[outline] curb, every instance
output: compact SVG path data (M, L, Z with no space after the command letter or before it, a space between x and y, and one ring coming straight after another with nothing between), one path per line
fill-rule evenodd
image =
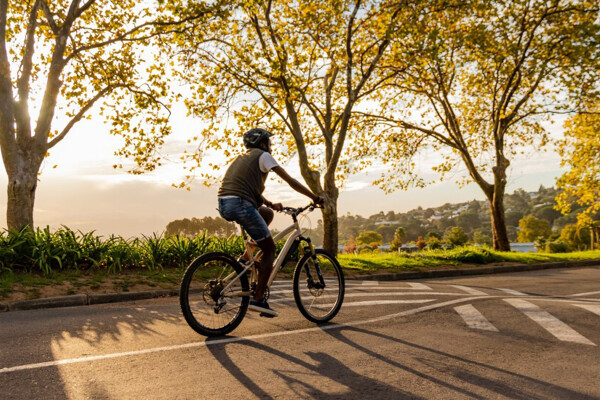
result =
M538 270L563 268L593 266L600 266L600 260L585 260L583 261L561 262L530 264L522 264L486 267L449 270L432 270L428 271L364 275L345 278L349 280L377 280L382 281L405 280L463 276L533 271ZM0 312L17 311L64 307L92 305L150 299L156 298L178 296L178 290L156 290L154 291L75 295L19 301L8 303L0 303Z
M99 294L89 294L64 296L38 299L17 301L9 303L0 303L0 312L13 311L19 311L41 309L51 308L80 306L121 302L139 300L143 300L155 298L177 296L178 290L155 290L157 291L134 292Z
M418 272L386 273L382 274L360 275L353 277L347 277L346 280L378 280L383 281L404 280L447 277L494 274L503 273L522 272L549 269L566 268L574 267L595 266L600 264L600 260L584 260L582 261L558 262L530 264L522 264L473 268L461 269L433 270Z

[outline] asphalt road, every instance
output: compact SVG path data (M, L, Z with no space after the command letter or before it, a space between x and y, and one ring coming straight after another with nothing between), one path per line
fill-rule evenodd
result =
M344 306L331 325L317 326L303 319L291 300L290 281L277 281L272 303L281 316L268 320L251 313L229 337L207 340L187 327L175 298L108 305L0 313L0 399L154 399L291 398L346 399L364 398L485 399L600 399L600 267L583 268L448 279L388 282L348 281Z

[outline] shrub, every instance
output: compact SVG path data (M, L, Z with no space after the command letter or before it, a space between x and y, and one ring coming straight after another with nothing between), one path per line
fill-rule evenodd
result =
M427 244L423 239L423 237L422 236L418 236L418 240L416 242L416 246L418 247L419 251L422 251L425 247Z
M567 253L567 252L571 251L571 249L568 244L564 242L559 239L555 241L547 242L546 247L546 252L551 253Z
M374 242L375 242L380 245L383 241L383 237L382 236L379 232L373 231L368 231L360 233L356 240L359 245L369 245Z
M449 244L453 246L462 246L468 242L468 237L466 233L459 227L453 227L446 230L444 237L445 241Z
M427 245L428 249L434 250L437 249L441 249L442 247L442 243L440 239L434 236L430 236L427 240Z

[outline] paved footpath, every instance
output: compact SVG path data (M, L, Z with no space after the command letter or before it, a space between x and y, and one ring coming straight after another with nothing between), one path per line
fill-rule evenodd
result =
M208 340L196 334L183 321L176 298L92 306L0 313L0 399L164 399L233 398L364 398L485 399L494 398L527 399L600 399L600 267L588 267L497 275L394 282L348 281L344 306L332 324L317 326L303 319L292 300L291 281L277 281L272 290L272 306L281 312L278 318L268 320L251 313L229 337Z

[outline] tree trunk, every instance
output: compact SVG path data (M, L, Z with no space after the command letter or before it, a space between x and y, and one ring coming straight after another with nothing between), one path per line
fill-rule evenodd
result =
M494 196L490 201L489 199L491 214L491 219L493 239L493 246L494 250L503 251L510 251L510 244L508 238L505 221L505 213L503 201L503 196Z
M326 201L322 210L324 235L323 240L323 248L334 255L337 255L338 249L338 229L337 206L337 199L332 201L330 200Z
M322 209L324 234L323 239L323 248L334 255L337 255L338 249L338 226L337 203L339 192L334 182L328 182L326 177L325 182L325 201Z
M7 209L7 224L9 230L19 230L27 226L33 227L33 211L35 196L35 192L37 185L37 172L25 171L18 171L15 173L9 174L8 179L9 179L7 191L8 196Z
M5 157L5 167L8 175L7 196L7 226L9 230L19 230L27 226L33 228L33 212L38 174L45 153L40 149L35 146L30 146L34 149L28 149L28 151L17 150L8 157Z
M506 183L506 170L511 163L501 154L497 154L497 165L493 167L494 179L494 183L493 190L488 194L488 198L490 205L493 240L493 246L494 250L503 251L510 251L510 245L506 228L505 218L504 199Z

